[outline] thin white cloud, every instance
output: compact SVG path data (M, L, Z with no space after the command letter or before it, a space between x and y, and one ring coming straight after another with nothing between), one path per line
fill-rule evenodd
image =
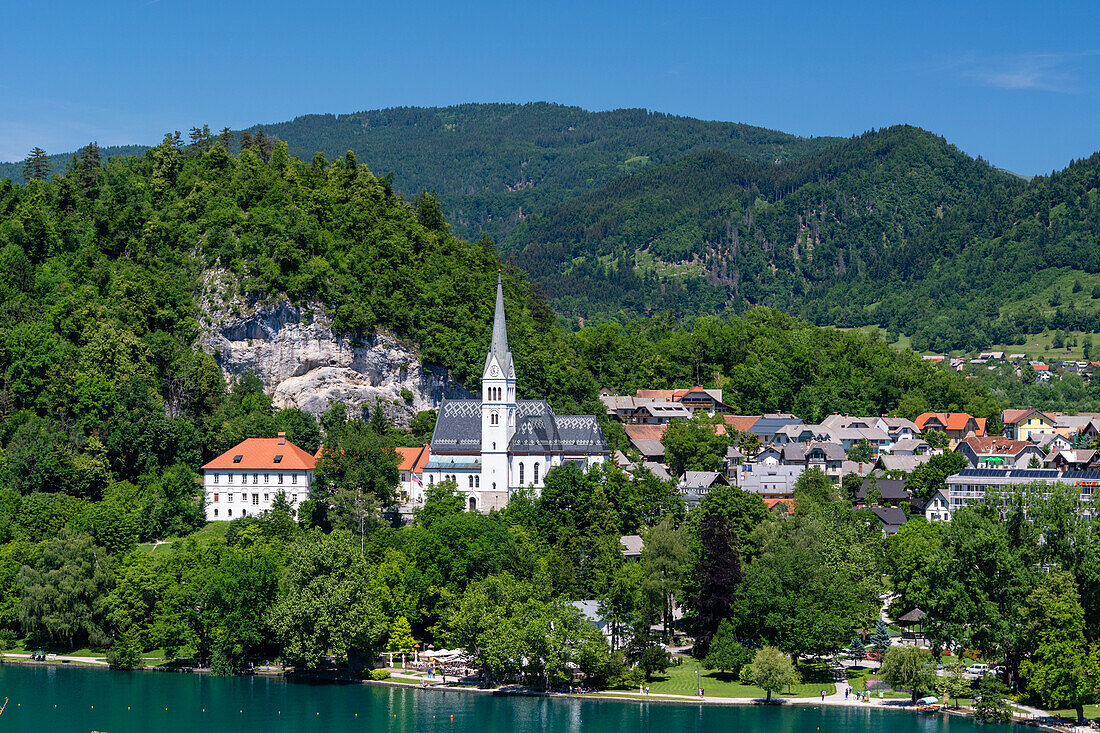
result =
M1083 68L1092 60L1100 56L1100 49L1079 52L1057 53L1024 53L1011 55L980 57L971 54L949 65L962 76L989 86L1007 90L1027 90L1063 93L1076 93L1081 91L1086 79L1095 78Z

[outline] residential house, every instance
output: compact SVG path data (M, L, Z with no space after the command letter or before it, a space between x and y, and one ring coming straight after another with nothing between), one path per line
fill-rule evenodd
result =
M749 415L732 415L726 414L723 418L728 428L740 433L745 434L749 433L756 422L761 416Z
M424 501L423 468L429 462L430 453L429 446L426 444L419 447L398 447L394 449L398 456L399 486L398 493L402 503L421 505Z
M637 424L666 424L675 419L688 419L692 418L692 412L681 404L670 402L649 402L637 406L631 414L629 422Z
M213 521L227 521L244 516L254 516L271 509L278 495L282 493L293 508L307 499L313 478L316 462L315 457L287 440L285 432L279 432L277 438L248 438L202 466L204 493L207 519Z
M896 454L898 452L895 448L900 441L906 441L920 438L920 428L912 421L905 418L882 416L875 421L874 426L886 433L888 437L888 443L882 448Z
M966 413L923 413L914 421L922 433L934 430L946 433L953 445L972 434L979 437L986 435L986 418L976 418Z
M1033 434L1054 433L1056 420L1054 416L1034 409L1022 409L1004 410L1002 417L1004 425L1004 435L1015 440L1029 440Z
M690 506L696 506L703 496L716 486L730 485L729 481L723 473L714 471L686 471L679 481L679 488L684 501Z
M908 439L900 439L894 442L890 448L889 453L895 456L910 455L918 455L933 454L942 451L933 450L928 442L920 438L910 438Z
M911 502L911 492L907 489L905 479L890 479L872 475L864 479L857 494L855 503L857 507L872 506L899 506ZM877 499L873 496L877 492Z
M620 537L621 551L625 562L636 562L640 560L644 546L644 542L639 535L628 535Z
M891 535L896 534L899 529L909 520L903 509L896 507L871 507L871 511L882 525L882 530L884 534Z
M924 510L924 514L927 521L950 521L951 517L951 509L948 494L946 489L939 489L928 501L925 505Z
M674 399L692 412L703 411L709 414L729 414L733 412L732 408L722 402L722 389L705 389L700 386L695 386L687 390L677 390Z
M639 425L629 424L622 427L631 443L640 453L644 461L664 462L664 447L661 441L668 424L650 425Z
M1069 450L1073 448L1073 442L1068 438L1057 433L1036 433L1031 436L1030 441L1041 448L1044 452L1048 454L1056 450Z
M1100 456L1096 450L1090 449L1069 449L1054 451L1044 459L1043 467L1055 469L1062 471L1083 471L1100 470Z
M884 471L902 471L906 473L910 473L919 466L931 460L932 454L906 455L901 455L882 453L879 456L873 468Z
M806 468L801 465L780 465L776 463L770 464L743 464L739 466L733 477L733 482L743 490L761 495L765 500L772 499L793 498L795 484Z
M1040 466L1045 456L1040 448L1031 442L994 436L990 437L980 437L972 436L958 443L956 451L965 456L972 468L1027 468L1034 458Z
M758 436L764 444L770 444L775 442L777 431L787 425L800 424L804 423L801 419L793 415L780 413L778 414L765 414L755 421L749 431Z

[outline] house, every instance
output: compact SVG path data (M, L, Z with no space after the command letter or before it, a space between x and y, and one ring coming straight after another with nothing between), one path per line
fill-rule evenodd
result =
M933 454L933 450L928 442L919 438L911 438L909 439L902 439L895 441L889 451L893 456L910 455L918 455Z
M1074 487L1080 492L1079 498L1083 507L1091 507L1093 496L1100 487L1100 471L1072 471L1066 472L1053 469L1006 469L968 468L946 478L946 490L951 514L968 504L985 500L986 493L991 490L1003 490L1040 482L1050 485L1067 484Z
M881 523L884 534L891 535L896 534L899 529L909 520L903 509L896 507L872 507L870 510Z
M1069 450L1073 448L1073 444L1070 439L1057 433L1038 433L1032 435L1030 441L1039 447L1047 454L1056 450Z
M1005 410L1002 415L1002 420L1004 424L1004 436L1012 439L1025 441L1030 439L1033 434L1054 433L1056 420L1054 416L1034 409L1021 409Z
M887 434L889 441L884 448L896 454L898 452L895 448L900 441L919 439L921 431L915 422L905 418L895 417L889 417L884 415L875 420L874 426Z
M1032 442L995 436L989 437L970 436L958 444L956 451L965 456L972 468L1028 468L1033 459L1040 465L1045 457L1041 449Z
M750 432L752 427L761 416L751 415L734 415L726 414L723 418L728 428L742 434L746 434Z
M923 413L916 418L915 423L923 434L933 429L946 433L953 445L970 435L981 436L986 435L986 420L982 418L976 418L966 413Z
M245 516L254 516L271 509L277 496L282 493L294 508L308 497L316 462L312 455L287 440L285 432L280 432L276 438L248 438L206 464L202 468L207 520L226 521Z
M429 446L426 444L420 447L398 447L394 449L399 459L398 469L399 473L399 495L401 502L416 505L424 504L423 470L429 459L430 453Z
M668 424L650 425L639 425L631 424L623 426L624 431L634 448L638 450L644 461L657 462L664 462L664 447L661 442Z
M604 618L600 612L601 601L597 600L591 599L590 600L570 601L570 605L577 609L582 617L602 634L607 644L611 646L613 633L611 623Z
M805 448L805 455L804 466L809 467L816 467L820 469L835 482L839 483L843 475L843 468L847 458L845 451L841 446L835 443L823 442L814 442Z
M907 489L905 480L899 479L890 479L874 476L868 476L862 483L856 497L856 506L899 506L905 503L909 503L911 499L911 492ZM872 495L872 501L868 501L868 495ZM878 495L878 499L874 500L875 491Z
M637 424L666 424L675 419L691 419L692 412L682 405L674 402L650 402L636 407L630 416L630 422Z
M635 562L639 561L644 547L644 542L639 535L629 535L620 537L621 551L625 562Z
M785 426L804 423L801 419L793 415L778 413L780 414L767 414L763 415L755 421L749 431L758 436L764 444L775 443L777 431Z
M730 482L723 473L711 471L686 471L680 480L679 487L682 498L689 507L697 506L703 496L709 493L711 489L717 486L729 486Z
M1098 451L1090 449L1069 449L1053 451L1043 462L1043 468L1051 468L1063 471L1087 471L1100 469Z
M732 478L734 483L743 490L761 495L765 500L772 499L793 498L794 492L794 485L805 470L805 466L797 465L782 465L776 464L744 464L738 467Z
M878 458L874 466L875 469L886 471L902 471L906 473L910 473L919 466L931 460L932 454L908 455L899 455L882 453Z
M676 390L673 399L678 402L693 413L700 410L710 414L729 414L733 412L732 408L722 402L722 389L705 389L700 386L694 386L687 390Z
M927 521L950 521L951 517L951 510L948 495L946 489L939 489L928 501L925 505L924 510L924 514Z

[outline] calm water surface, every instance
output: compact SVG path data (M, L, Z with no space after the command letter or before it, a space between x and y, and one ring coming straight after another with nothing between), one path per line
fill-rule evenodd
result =
M750 731L781 733L812 731L876 733L971 733L979 728L968 719L917 716L903 712L844 708L712 706L563 699L513 698L478 694L360 685L312 684L257 677L215 678L202 675L146 672L125 673L83 668L0 665L0 696L11 700L0 720L0 731L141 733L156 732L244 733L396 731L450 733L454 731L552 733L583 730L598 733L627 733L634 730L667 733ZM984 726L981 733L1008 733L1010 726Z

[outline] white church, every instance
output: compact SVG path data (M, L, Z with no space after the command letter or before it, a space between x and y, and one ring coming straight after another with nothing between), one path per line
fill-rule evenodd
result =
M483 512L506 506L513 491L529 487L539 493L549 469L571 461L583 469L609 460L609 447L595 416L557 416L545 400L517 400L515 369L507 338L502 285L498 278L492 340L484 367L480 399L445 400L441 406L430 446L430 461L422 468L425 487L449 479L454 480L465 495L468 509Z

